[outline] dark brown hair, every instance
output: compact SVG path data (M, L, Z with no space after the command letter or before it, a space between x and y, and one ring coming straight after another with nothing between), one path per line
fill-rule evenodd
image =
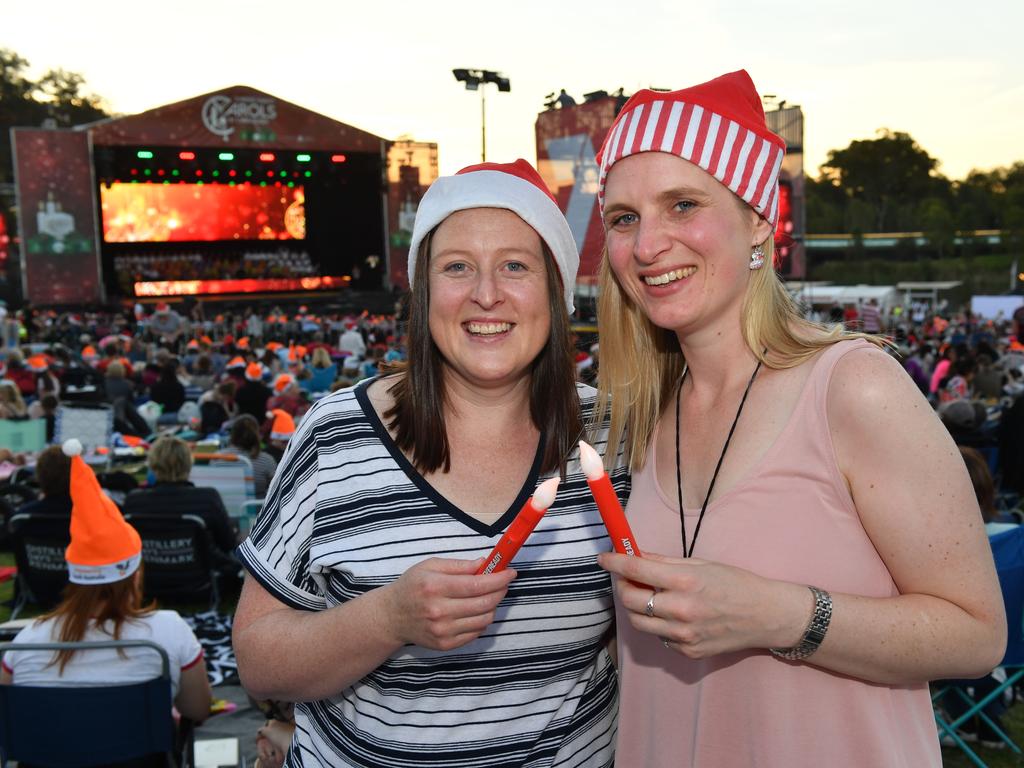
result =
M229 437L229 444L244 450L252 459L258 458L261 449L260 426L256 418L249 414L241 414L233 421Z
M111 637L119 640L123 624L127 621L145 616L156 609L156 602L142 606L142 566L141 562L138 571L129 577L113 583L89 585L68 583L64 590L64 598L56 608L40 617L39 621L54 619L59 623L59 635L57 640L61 642L76 642L81 641L90 625L90 620L95 620L95 626L101 627L107 622L113 622ZM59 673L63 674L65 667L76 651L69 649L58 651L50 665L59 663Z
M409 301L408 362L401 368L405 373L391 389L395 404L383 414L399 448L411 455L413 464L422 472L449 471L451 456L444 416L445 393L443 373L444 362L429 330L429 271L430 249L436 227L422 240L414 273L420 277L414 281ZM541 473L557 470L564 475L566 458L583 434L582 419L576 390L574 360L569 319L563 299L562 282L547 244L541 238L546 274L551 323L548 342L531 366L530 403L531 420L543 436Z
M995 501L995 492L993 479L986 460L979 451L973 448L964 446L958 446L968 471L984 521L989 523L996 515Z
M71 459L63 453L61 446L53 445L42 451L38 457L35 471L36 479L45 497L70 496L70 481Z

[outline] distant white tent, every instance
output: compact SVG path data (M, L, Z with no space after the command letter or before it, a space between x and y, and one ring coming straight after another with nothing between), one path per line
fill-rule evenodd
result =
M806 306L818 308L829 307L835 304L842 306L849 304L858 305L875 298L882 312L890 312L892 307L902 304L903 294L894 286L878 286L864 285L846 286L808 282L806 283L788 283L787 287L797 301Z

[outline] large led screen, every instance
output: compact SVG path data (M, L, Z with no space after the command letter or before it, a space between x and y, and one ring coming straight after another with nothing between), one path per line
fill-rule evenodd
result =
M113 183L100 189L104 241L112 243L143 242L262 240L305 239L304 189L300 186L261 186L245 183L236 185L210 184L149 184Z

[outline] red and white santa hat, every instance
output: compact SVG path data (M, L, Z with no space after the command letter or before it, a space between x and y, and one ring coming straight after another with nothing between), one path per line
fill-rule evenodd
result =
M70 528L70 543L65 552L65 559L68 565L70 582L78 584L93 585L114 583L129 577L140 567L142 547L141 539L137 531L125 521L116 504L103 492L93 471L81 457L82 445L76 438L64 442L62 452L71 458L70 481L70 494L72 501Z
M625 103L596 158L600 168L598 198L603 211L604 193L608 172L617 161L639 152L658 151L676 155L700 167L742 199L774 227L778 224L779 204L778 178L785 151L785 140L768 130L760 98L752 80L746 70L739 70L689 88L671 92L639 91Z
M568 311L572 314L574 286L579 265L578 250L570 228L555 199L536 170L525 160L519 159L512 163L483 163L464 168L454 175L437 179L429 188L418 205L408 258L408 273L410 285L414 282L416 260L420 244L427 235L450 215L458 211L477 208L502 208L516 213L540 235L552 253L562 280L564 298Z

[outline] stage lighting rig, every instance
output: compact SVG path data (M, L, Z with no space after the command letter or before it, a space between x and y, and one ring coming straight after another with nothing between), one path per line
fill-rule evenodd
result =
M488 70L458 68L451 70L457 81L464 83L467 90L481 92L481 124L482 150L481 154L482 162L486 162L486 126L485 89L479 86L490 83L495 84L499 92L511 92L510 79L499 72Z

